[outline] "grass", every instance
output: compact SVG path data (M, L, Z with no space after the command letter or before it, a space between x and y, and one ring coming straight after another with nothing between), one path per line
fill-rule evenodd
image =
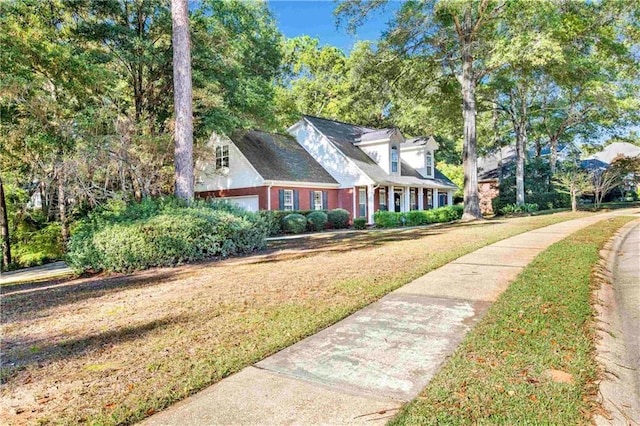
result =
M147 271L128 276L96 277L56 283L19 285L2 290L1 328L3 357L0 413L8 424L51 423L131 424L337 321L380 298L384 294L460 256L507 237L551 224L590 215L586 213L561 213L555 215L496 220L419 229L362 233L355 235L318 235L296 240L273 242L270 251L257 256Z
M534 260L490 309L478 326L468 334L461 346L440 372L416 400L404 407L391 424L590 424L595 402L597 371L592 323L594 312L590 302L594 281L592 273L599 258L599 250L623 224L636 218L630 217L617 217L590 226L553 245ZM561 373L569 373L565 377L570 383L551 378Z

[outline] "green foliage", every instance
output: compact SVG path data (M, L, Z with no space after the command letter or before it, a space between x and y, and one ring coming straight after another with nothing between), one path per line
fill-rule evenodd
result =
M301 214L295 213L290 213L282 219L282 227L285 233L299 234L305 232L307 228L307 220L305 216Z
M344 209L338 208L332 210L328 212L328 218L329 226L334 229L343 229L348 227L349 223L350 216L348 211Z
M355 218L353 221L353 225L354 229L361 230L367 229L366 228L366 219L364 218Z
M530 202L529 204L535 204L542 210L562 208L568 208L571 204L571 199L569 195L564 193L553 191L555 192L532 193L526 195L526 200ZM493 199L492 202L493 212L502 213L505 208L509 209L508 206L515 205L515 194L510 198L500 195ZM503 213L510 213L513 211L506 211Z
M78 223L68 244L67 260L70 266L79 272L90 270L97 271L131 271L157 266L173 266L217 256L225 257L236 254L248 253L264 247L269 225L262 223L262 218L226 203L193 202L190 206L172 197L158 199L145 199L139 203L124 204L120 201L113 202Z
M462 217L463 210L463 206L459 205L452 205L424 211L413 211L400 213L384 211L379 211L374 214L374 222L376 227L381 228L388 228L402 226L415 226L433 223L440 223L458 220Z
M524 213L530 213L535 212L539 210L538 204L534 203L525 203L524 205L520 205L513 203L515 204L508 204L501 208L500 211L501 214Z
M24 226L19 226L15 233L13 240L12 252L13 262L17 267L28 267L41 265L48 262L59 260L64 258L64 245L61 236L61 228L60 224L55 222L47 224L42 229L29 230Z
M325 212L321 211L313 211L307 215L307 223L309 231L321 231L325 229L328 223L328 216Z

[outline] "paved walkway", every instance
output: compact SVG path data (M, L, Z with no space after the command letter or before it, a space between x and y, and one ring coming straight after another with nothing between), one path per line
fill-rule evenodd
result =
M263 424L381 424L395 414L402 404L416 397L436 373L468 332L498 297L534 257L552 244L585 227L616 214L630 214L628 210L564 222L509 238L466 255L406 285L340 322L233 375L195 395L144 421L146 425Z
M0 285L15 284L24 282L41 281L46 279L59 278L65 276L73 275L73 271L63 261L59 261L40 266L22 269L9 272L3 272L0 276Z

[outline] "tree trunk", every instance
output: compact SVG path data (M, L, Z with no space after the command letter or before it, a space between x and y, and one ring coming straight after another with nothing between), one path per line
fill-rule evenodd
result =
M2 266L1 270L7 270L11 262L10 238L6 203L2 179L0 175L0 233L2 241L3 250Z
M576 189L572 189L571 194L571 198L572 212L577 212L577 191Z
M525 160L525 151L527 144L527 133L526 124L521 122L516 125L516 204L522 207L525 203L524 172Z
M479 201L477 163L476 115L476 103L475 96L476 82L473 69L472 40L464 38L460 40L462 47L462 58L463 62L461 79L463 103L464 134L463 157L464 183L464 201L463 220L472 220L482 218ZM465 12L464 23L465 31L472 32L471 11L470 6Z
M66 196L64 184L64 172L61 170L58 177L58 197L59 217L61 224L61 229L62 239L65 246L68 241L69 237L69 229L67 217L66 202Z
M554 136L550 138L550 171L552 175L555 174L557 165L557 138L558 137Z
M187 200L193 199L194 182L193 175L193 133L192 110L192 85L189 22L187 0L172 0L173 48L174 92L175 116L175 193L177 197Z

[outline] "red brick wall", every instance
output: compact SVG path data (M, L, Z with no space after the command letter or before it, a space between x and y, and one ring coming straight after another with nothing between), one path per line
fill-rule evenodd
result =
M353 204L353 200L354 188L347 188L345 189L337 189L338 194L337 207L347 210L350 214L352 219L354 217Z
M483 215L488 215L494 214L491 201L499 195L499 185L497 180L490 181L484 181L479 183L480 208Z
M341 190L333 188L329 189L301 187L283 187L273 186L271 189L271 210L279 210L279 189L293 189L299 191L299 210L312 210L310 195L310 191L320 191L327 192L327 197L328 209L334 209L338 207L344 208L351 212L351 201L349 201L348 206L344 207L340 205L342 199L340 193L348 190ZM213 191L199 192L195 194L195 198L230 197L255 195L259 195L259 208L262 210L267 210L268 199L267 197L269 186L263 186L261 187L255 187Z

